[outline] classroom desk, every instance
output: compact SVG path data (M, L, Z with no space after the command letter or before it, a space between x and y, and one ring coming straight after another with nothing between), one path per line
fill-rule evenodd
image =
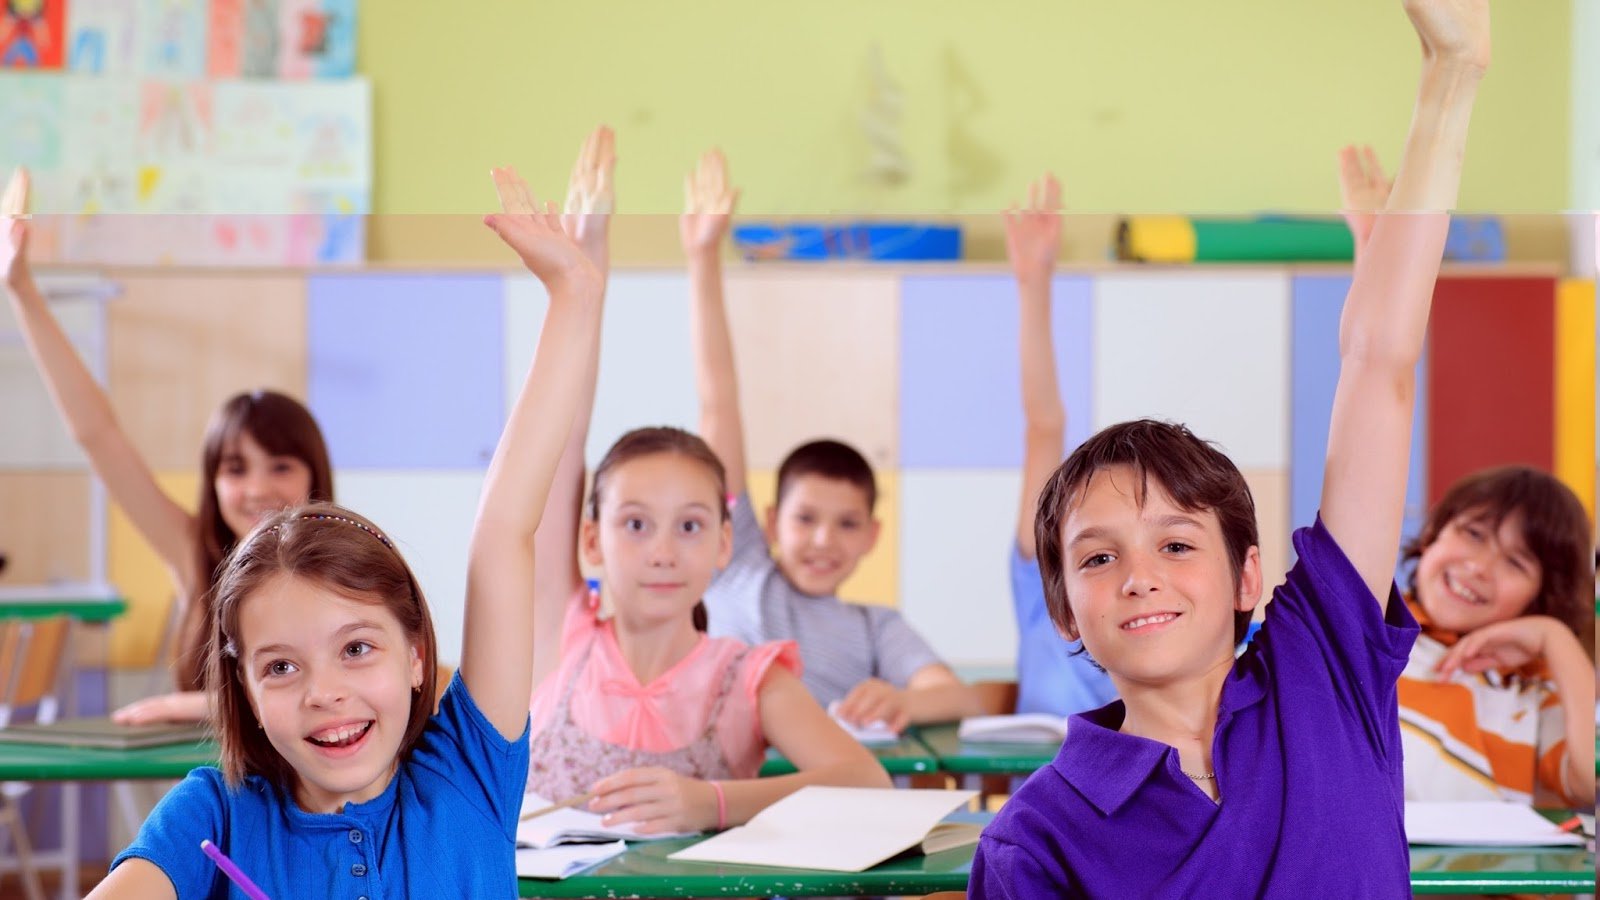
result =
M916 736L934 753L940 770L958 776L967 786L985 775L1026 776L1052 763L1059 749L1057 744L1020 743L962 742L958 736L958 724L941 724L916 728Z
M562 881L519 879L519 896L541 898L851 896L917 896L942 891L965 891L974 848L970 846L932 855L891 860L860 874L673 861L666 857L702 839L694 837L639 844L594 869Z
M597 868L562 881L519 879L519 896L544 898L842 896L862 894L884 896L919 895L941 891L966 891L974 846L925 857L897 858L863 873L839 873L673 861L666 857L700 838L684 838L635 846ZM1413 848L1411 852L1411 885L1415 894L1489 895L1513 893L1555 895L1589 894L1596 890L1594 853L1570 848L1519 849L1503 851L1477 849ZM963 820L988 821L992 814L960 814Z
M121 615L126 609L126 601L106 587L82 584L0 587L0 619L35 619L64 614L75 621L90 623L105 623Z
M887 773L897 778L904 776L933 773L939 770L938 761L932 751L918 739L914 730L902 736L897 743L889 745L869 746L868 748L884 767ZM793 764L773 750L769 750L768 756L759 771L760 778L791 774L797 771Z
M219 757L216 745L208 741L135 749L113 749L0 742L0 781L52 781L75 782L158 779L180 779L197 766L217 765Z

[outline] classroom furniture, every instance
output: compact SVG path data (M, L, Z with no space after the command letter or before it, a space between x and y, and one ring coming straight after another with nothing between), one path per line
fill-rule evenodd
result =
M913 729L904 734L897 743L888 745L872 746L868 748L883 766L886 771L898 781L905 776L935 773L938 769L938 761L932 752L917 738ZM772 749L759 772L760 778L791 774L797 771L794 765Z
M965 788L979 789L982 776L993 775L1025 777L1050 764L1059 750L1058 744L1025 743L963 742L959 737L957 723L917 727L916 734L937 759L939 770L956 776Z

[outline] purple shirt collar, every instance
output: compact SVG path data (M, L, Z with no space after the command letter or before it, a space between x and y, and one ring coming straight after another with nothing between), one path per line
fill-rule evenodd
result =
M1105 706L1072 716L1067 739L1051 765L1060 776L1104 815L1111 815L1126 803L1173 750L1169 745L1151 739L1119 732L1126 711L1120 699ZM1247 654L1236 661L1225 681L1219 700L1217 730L1223 729L1234 713L1262 701L1266 695L1265 677L1256 654Z

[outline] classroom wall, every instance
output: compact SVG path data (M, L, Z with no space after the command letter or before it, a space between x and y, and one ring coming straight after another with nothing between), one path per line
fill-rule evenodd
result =
M305 398L326 430L340 501L370 516L397 540L433 605L444 659L458 655L467 541L485 466L538 339L545 297L533 278L500 270L389 270L332 274L111 271L121 294L104 306L61 303L60 315L74 333L93 333L95 317L104 315L110 391L117 414L167 489L190 506L198 489L195 468L206 417L228 393L266 384ZM746 415L753 503L771 503L774 470L792 445L818 435L840 436L859 446L880 472L883 539L842 592L851 600L898 605L951 661L972 665L1009 665L1016 646L1005 563L1016 524L1022 427L1016 358L1015 283L998 266L733 266L727 291ZM1276 584L1292 560L1288 533L1315 516L1337 362L1337 320L1350 277L1340 267L1069 267L1055 279L1053 324L1072 446L1103 425L1142 415L1176 419L1220 445L1242 469L1257 500L1265 577ZM1421 386L1406 514L1409 534L1448 480L1482 466L1519 461L1559 472L1593 509L1595 452L1594 284L1527 268L1458 270L1440 280ZM88 568L85 462L65 435L8 320L0 317L0 404L24 412L28 428L0 430L0 545L14 554L2 584L81 576ZM591 466L621 432L646 423L696 427L686 279L680 269L623 269L612 275L596 407L587 453ZM149 665L170 608L171 581L119 512L112 512L108 553L111 578L130 598L131 612L113 633L113 659L122 666Z
M361 7L358 66L374 88L375 211L389 216L481 212L494 202L485 172L491 165L514 163L544 195L559 196L582 136L600 120L618 128L620 211L630 214L671 214L680 210L682 176L705 147L725 149L747 214L973 213L1003 209L1046 167L1064 175L1070 208L1080 212L1330 210L1337 204L1333 154L1344 142L1369 142L1396 161L1410 113L1418 64L1416 42L1398 4L1156 0L1111 4L1079 0L998 0L980 9L956 0L822 0L802 5L705 0L691 4L630 0L606 4L486 0L470 6L392 0ZM1463 207L1502 213L1561 210L1569 201L1573 6L1564 2L1495 3L1495 61L1475 112L1461 196ZM379 221L370 248L377 259L433 259L397 223ZM897 185L866 177L870 159L903 161L907 177ZM875 140L861 123L875 98L879 108L900 104L901 118L877 115ZM872 47L879 47L891 89L873 80L868 62Z
M1571 210L1600 210L1600 4L1591 0L1573 0L1572 43L1572 74L1570 82L1572 92L1571 121ZM1594 262L1592 251L1588 260L1592 268Z

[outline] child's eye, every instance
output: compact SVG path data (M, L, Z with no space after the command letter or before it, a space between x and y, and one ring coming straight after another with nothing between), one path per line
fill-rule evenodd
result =
M634 533L639 533L645 531L645 522L641 518L635 517L629 517L623 521L623 526L626 531Z
M371 644L364 641L352 641L343 649L347 658L351 658L363 656L371 653L374 648Z
M280 659L271 661L264 667L263 674L267 677L283 677L293 673L297 669L290 661Z
M1111 560L1110 554L1104 553L1097 553L1086 558L1081 565L1084 568L1093 568L1098 567L1107 563Z
M1462 531L1472 539L1481 541L1484 536L1483 530L1478 526L1470 524L1462 527Z
M680 524L680 530L685 534L697 534L704 530L704 524L696 520L686 520Z
M858 529L861 527L861 523L853 519L845 519L840 522L841 529L847 531L853 531Z
M1166 544L1163 549L1169 552L1176 553L1181 553L1193 549L1191 546L1180 541L1171 541Z

